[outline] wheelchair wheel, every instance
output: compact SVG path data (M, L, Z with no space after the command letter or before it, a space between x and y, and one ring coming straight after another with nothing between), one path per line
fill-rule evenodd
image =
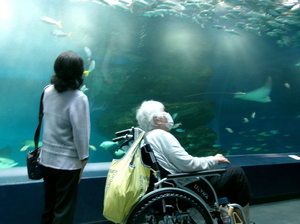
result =
M168 189L158 190L154 193L150 194L150 196L144 198L139 202L135 206L132 210L127 218L126 223L129 224L178 224L196 224L213 224L212 218L210 214L203 204L196 198L188 192L176 189Z

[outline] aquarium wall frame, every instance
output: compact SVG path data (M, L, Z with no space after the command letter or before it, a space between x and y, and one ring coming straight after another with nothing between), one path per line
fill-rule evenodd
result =
M238 165L242 167L247 175L253 196L250 204L264 203L300 197L300 183L298 178L300 167L300 160L295 160L288 156L291 154L266 154L260 155L228 156L232 165ZM2 170L0 174L0 201L2 202L0 206L0 224L15 223L21 223L25 224L34 223L39 223L43 208L43 185L42 181L33 181L28 179L27 174L26 167L18 167L7 170ZM103 208L104 190L106 178L110 163L92 163L87 165L83 174L83 178L79 186L78 198L74 224L85 224L95 222L104 221L105 219L102 215ZM4 180L15 181L9 183ZM8 176L6 171L13 175ZM300 156L300 153L292 155ZM15 215L17 211L18 215Z

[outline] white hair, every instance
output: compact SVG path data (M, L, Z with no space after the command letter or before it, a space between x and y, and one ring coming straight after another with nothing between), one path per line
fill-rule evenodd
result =
M136 118L140 126L144 131L148 132L156 128L158 126L154 123L153 119L154 117L161 118L163 117L161 112L164 110L164 105L161 103L157 101L150 100L148 101L144 101L141 105L139 109L137 111Z

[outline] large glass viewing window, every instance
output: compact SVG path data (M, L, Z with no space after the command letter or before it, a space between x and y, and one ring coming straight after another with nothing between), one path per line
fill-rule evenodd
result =
M81 55L85 62L84 85L81 90L89 97L91 117L90 163L109 162L115 157L114 150L119 146L111 141L116 131L129 128L137 125L135 118L136 109L143 101L152 99L162 102L175 121L175 125L171 133L175 135L187 151L194 156L205 156L220 153L227 155L294 153L300 152L299 130L300 124L300 35L299 26L300 8L298 2L291 1L263 0L252 1L242 0L189 0L185 1L165 0L30 0L24 1L10 0L1 0L0 9L0 170L26 165L26 153L34 148L33 137L38 121L39 97L54 73L53 64L57 56L64 51L71 50Z

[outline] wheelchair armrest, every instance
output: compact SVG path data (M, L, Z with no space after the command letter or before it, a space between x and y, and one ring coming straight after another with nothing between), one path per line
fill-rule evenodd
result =
M184 178L198 176L210 176L219 175L227 171L225 170L227 169L216 169L212 170L206 170L197 172L187 173L183 173L171 174L167 175L167 179L173 179Z

